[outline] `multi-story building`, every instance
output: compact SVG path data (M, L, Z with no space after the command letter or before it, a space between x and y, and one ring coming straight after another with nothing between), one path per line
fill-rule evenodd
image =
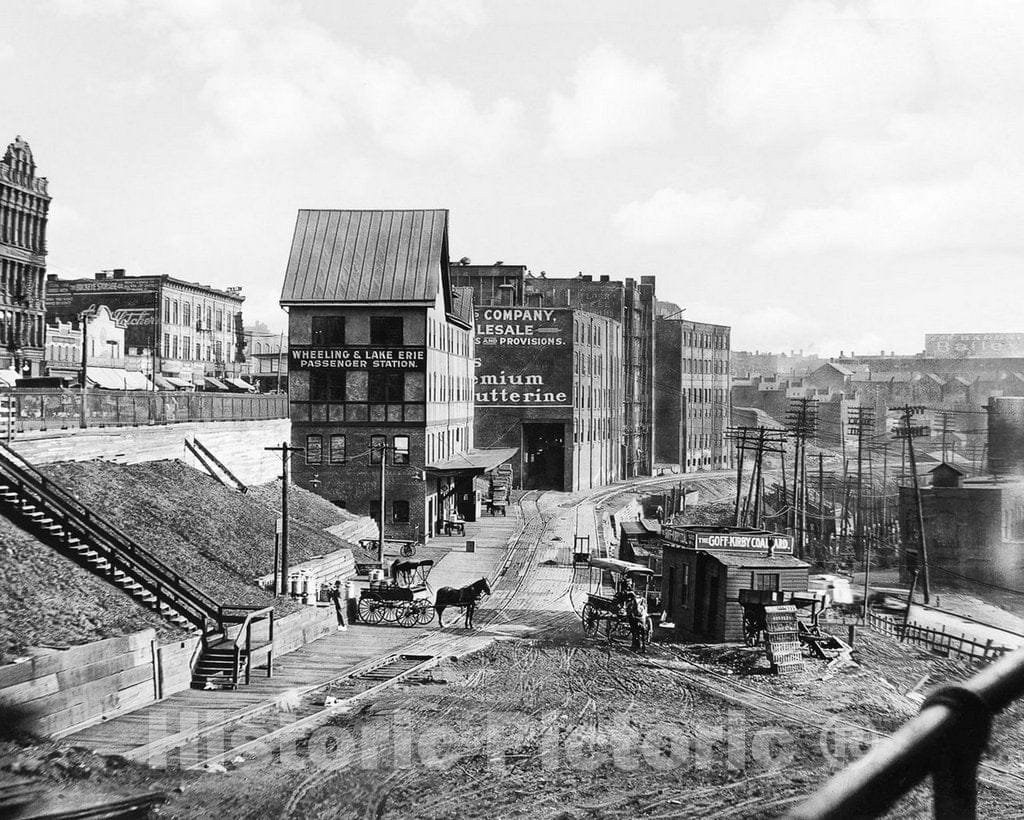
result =
M492 265L473 265L459 264L452 267L453 283L473 288L476 306L520 306L528 308L544 307L574 310L605 317L614 321L619 329L617 339L621 349L621 406L612 407L609 424L615 431L614 446L619 448L617 479L652 474L653 456L653 426L655 281L653 276L643 276L638 284L630 278L621 283L602 275L597 281L591 276L564 278L531 275L524 266L498 264Z
M383 211L300 210L282 290L281 305L288 311L289 390L292 444L305 450L293 460L294 481L357 513L380 519L382 474L384 483L385 535L389 538L415 538L437 532L442 522L456 510L469 519L475 512L473 475L512 456L474 452L472 303L469 292L451 287L449 275L447 210Z
M519 459L513 462L515 482L525 489L554 489L572 491L600 486L616 480L621 475L621 454L623 387L623 344L620 323L604 316L570 308L512 306L476 307L476 367L475 412L477 440L489 447L519 448Z
M675 318L670 315L658 317L656 324L658 360L658 372L655 390L655 413L659 423L656 438L656 460L661 463L680 464L681 471L712 470L729 467L730 451L726 436L730 420L730 327Z
M288 368L287 363L288 351L287 340L284 333L273 333L263 323L257 323L253 326L245 329L245 347L249 373L249 380L264 393L287 391Z
M128 276L123 268L96 273L93 279L64 280L50 274L46 281L47 313L50 323L75 321L83 312L104 305L112 311L115 320L126 327L125 355L136 359L151 358L151 364L146 371L201 386L205 377L235 378L249 375L244 359L245 338L242 327L242 306L244 299L239 288L219 289L162 275Z
M46 259L46 234L49 204L48 179L36 175L36 166L29 145L18 136L7 148L0 165L0 368L16 370L20 375L40 376L43 356L45 315L44 282Z

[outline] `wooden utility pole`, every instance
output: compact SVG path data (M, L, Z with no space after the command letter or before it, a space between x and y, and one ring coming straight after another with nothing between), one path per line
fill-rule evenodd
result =
M279 594L283 595L287 594L288 572L289 565L288 560L289 508L288 510L290 475L290 459L293 454L306 451L304 447L292 447L287 441L276 447L264 447L268 451L282 452L282 518L280 542L281 580Z
M913 439L915 435L925 435L927 431L922 425L916 427L912 424L913 414L922 412L923 408L905 405L900 408L892 408L903 412L902 428L896 433L905 439L912 477L916 508L917 525L920 550L922 588L925 604L930 603L930 575L929 571L923 509L917 470Z
M378 551L378 564L383 571L384 565L384 541L385 537L384 533L385 511L385 474L387 446L383 440L380 447L380 515L379 528Z
M817 414L818 405L816 399L800 398L792 401L786 417L790 433L794 440L793 497L793 530L795 537L797 555L801 557L805 554L806 538L806 467L805 462L807 438L816 434Z

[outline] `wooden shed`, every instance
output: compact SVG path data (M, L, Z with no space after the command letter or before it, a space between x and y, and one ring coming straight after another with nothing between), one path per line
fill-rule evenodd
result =
M670 622L673 636L679 640L706 642L743 641L743 609L739 602L739 591L744 588L790 592L807 591L809 564L792 556L792 537L760 530L744 530L736 528L666 528L662 560L662 602L667 626Z

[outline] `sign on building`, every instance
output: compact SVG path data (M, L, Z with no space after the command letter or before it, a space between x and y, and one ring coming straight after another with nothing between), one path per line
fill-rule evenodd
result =
M422 347L402 347L388 348L364 346L329 347L300 346L292 345L289 350L289 365L292 370L390 370L422 372L426 370L426 350Z
M721 532L696 528L667 527L663 527L662 536L664 540L687 547L704 550L748 551L766 554L771 551L777 554L791 554L793 550L793 537L781 534L768 532Z
M475 310L476 336L476 352L475 403L478 407L533 408L572 407L572 311L567 309L512 307L480 307Z
M130 348L153 348L156 341L154 337L157 315L157 282L153 280L105 279L96 281L56 280L46 282L46 295L47 311L63 322L77 322L80 314L84 311L104 305L111 310L115 323L125 328L125 345Z
M952 333L948 334L925 334L925 355L930 358L1001 358L1024 357L1024 333L993 333L961 334Z

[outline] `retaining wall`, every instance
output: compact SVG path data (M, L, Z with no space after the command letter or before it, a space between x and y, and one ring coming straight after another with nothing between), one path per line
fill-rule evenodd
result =
M20 706L31 714L33 731L44 736L65 736L102 720L135 710L189 687L193 660L200 644L198 636L159 646L152 628L133 634L40 654L25 662L0 666L0 703ZM336 620L333 606L310 606L275 621L275 658L284 655L335 630Z

